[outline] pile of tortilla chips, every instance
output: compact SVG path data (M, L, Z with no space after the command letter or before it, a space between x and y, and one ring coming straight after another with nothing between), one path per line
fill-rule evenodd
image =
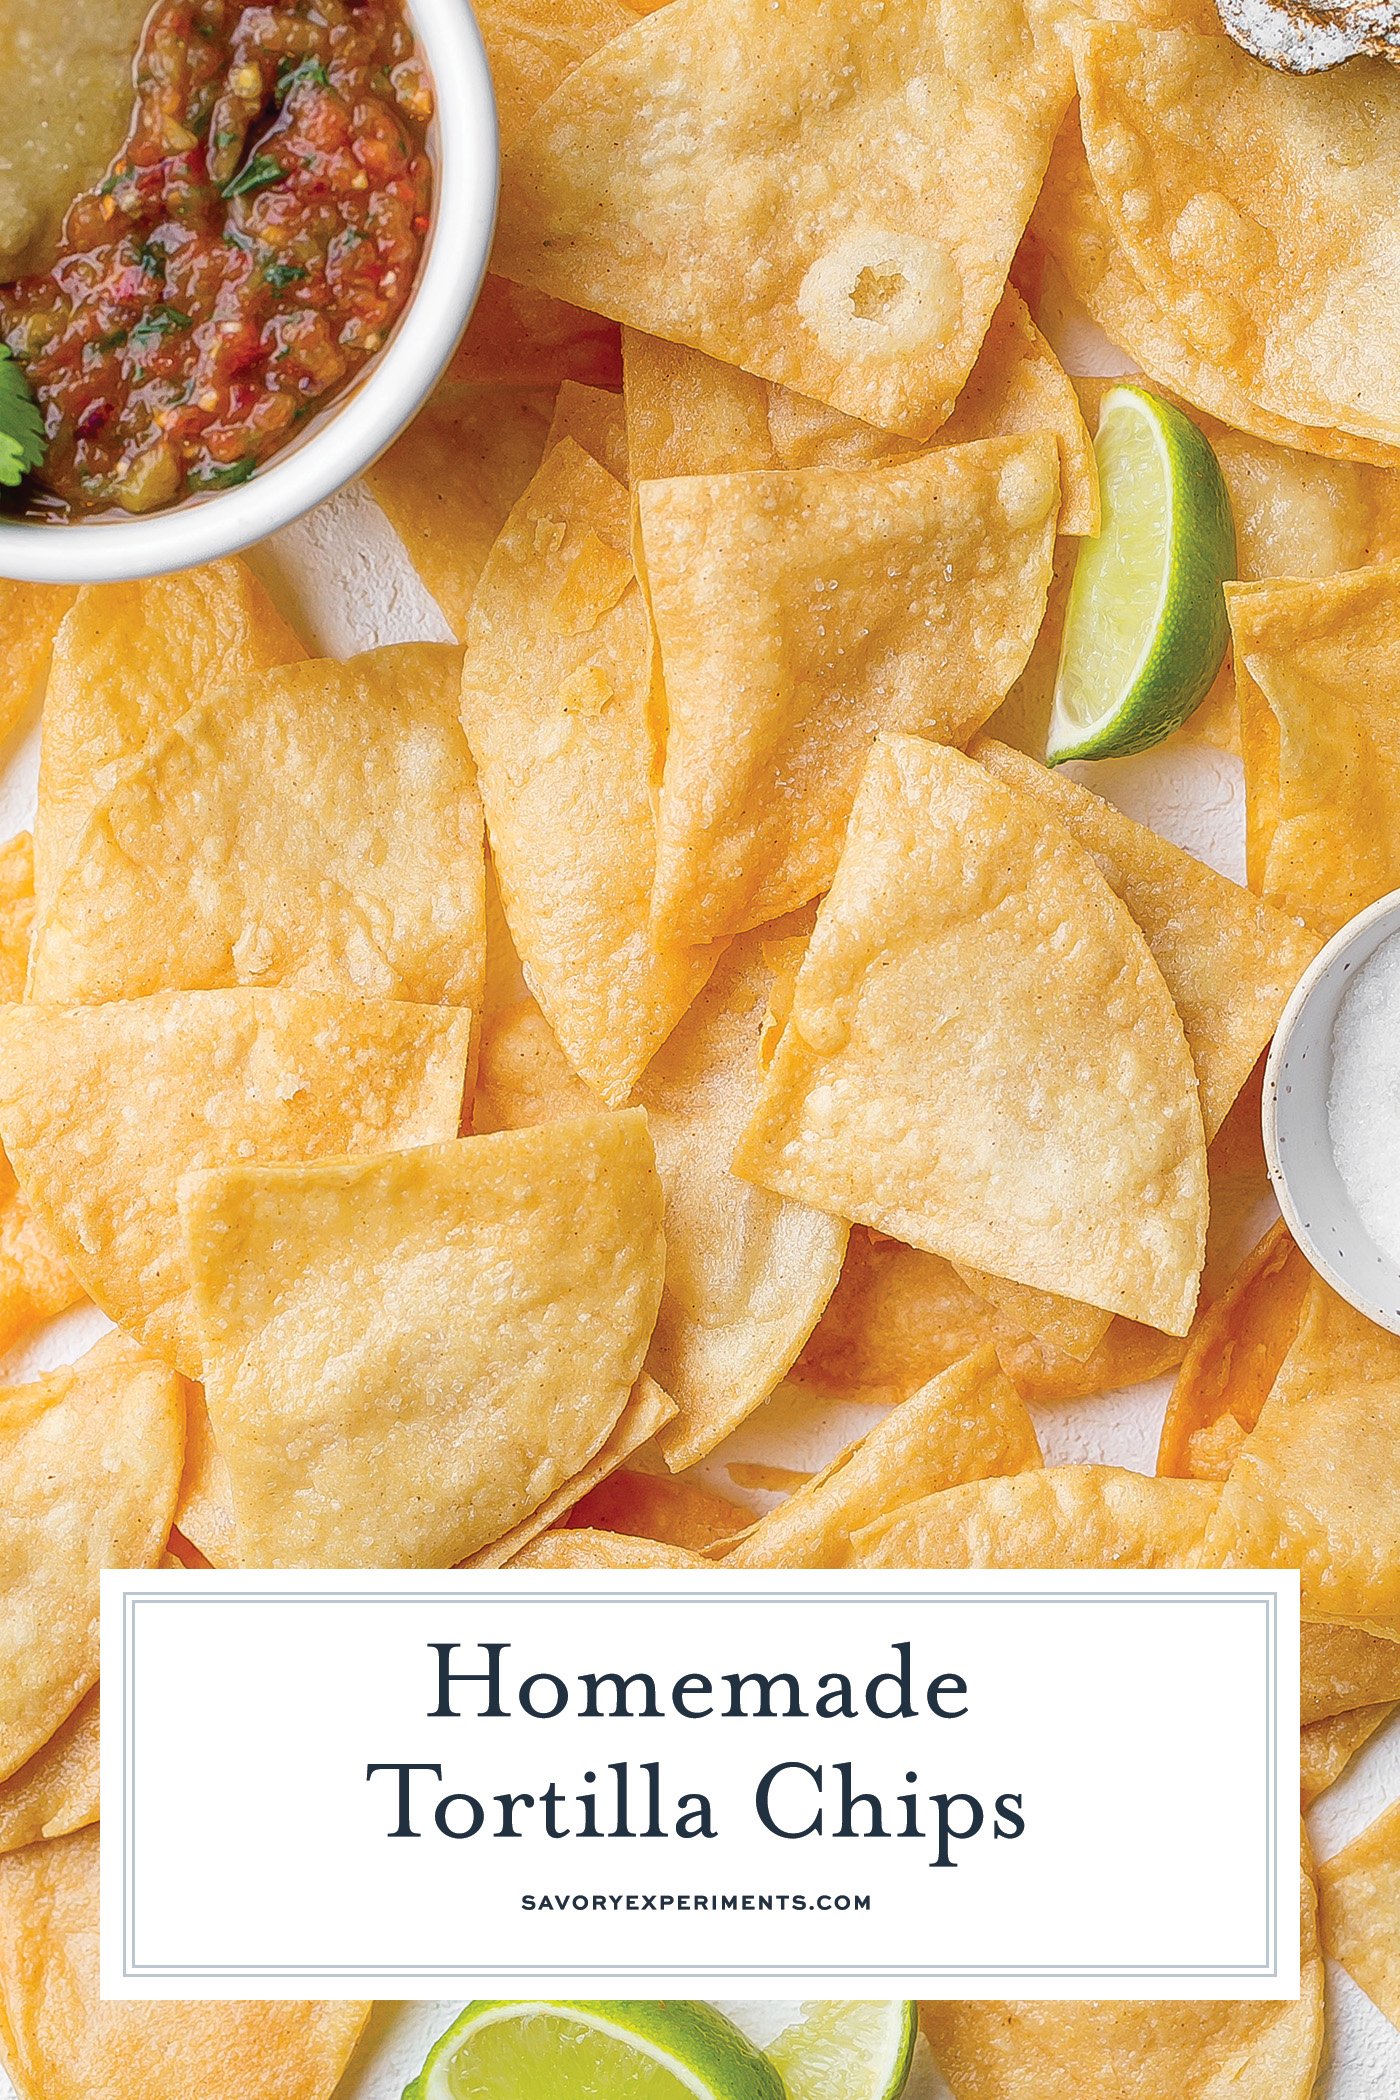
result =
M1299 1567L1305 1612L1300 1796L1314 1800L1400 1704L1400 1345L1333 1296L1278 1225L1239 1259L1238 1216L1260 1187L1257 1068L1293 986L1330 930L1400 879L1400 79L1366 62L1312 80L1270 75L1222 37L1204 0L900 0L480 0L502 117L505 180L493 272L448 377L369 481L457 642L314 660L242 562L75 594L0 587L0 734L46 681L35 831L0 853L0 1349L86 1295L117 1330L78 1364L0 1393L0 2051L25 2100L121 2090L148 2100L327 2100L365 2008L101 2006L94 1976L98 1569L105 1565L665 1567ZM1068 379L1047 340L1067 290L1216 444L1237 518L1232 660L1188 731L1243 753L1250 887L1232 882L1038 760L1075 547L1100 521L1091 421L1104 385ZM1394 1809L1320 1874L1303 1865L1304 1990L1297 2005L930 2006L926 2033L957 2100L1075 2100L1103 2088L1155 2100L1308 2100L1323 2044L1321 1944L1400 2022L1400 1843ZM1042 1461L1042 1437L1086 1399L1175 1370L1156 1474ZM725 1442L764 1406L775 1433L840 1407L860 1433L815 1476Z

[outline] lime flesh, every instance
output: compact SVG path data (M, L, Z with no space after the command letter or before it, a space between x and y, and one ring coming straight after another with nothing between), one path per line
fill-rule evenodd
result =
M1229 637L1222 585L1235 571L1235 536L1228 496L1212 447L1188 417L1140 387L1118 385L1105 394L1095 443L1103 505L1102 533L1080 547L1069 596L1046 755L1047 762L1126 755L1149 748L1182 725L1207 693L1222 663Z
M692 2001L609 2001L605 2002L479 2002L468 2007L431 2051L422 2073L405 2091L404 2100L560 2100L787 2100L777 2071L728 2021L708 2007Z
M917 2033L917 2013L914 2001L819 2001L802 2006L802 2019L781 2032L766 2051L782 2073L790 2100L897 2100L908 2080Z

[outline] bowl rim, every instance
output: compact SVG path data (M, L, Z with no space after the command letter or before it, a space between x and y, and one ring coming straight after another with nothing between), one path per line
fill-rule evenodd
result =
M474 14L464 0L403 0L432 81L436 108L436 161L432 221L414 289L388 345L341 401L329 404L324 425L240 487L193 498L146 516L77 523L0 519L0 577L26 582L65 585L127 581L168 573L237 553L296 520L365 471L401 433L441 377L461 338L483 282L494 232L499 188L499 133L489 64Z
M1295 1198L1279 1141L1278 1114L1281 1074L1297 1022L1322 981L1342 958L1380 923L1391 921L1386 939L1400 932L1400 888L1387 893L1350 918L1320 949L1293 989L1276 1026L1266 1060L1261 1105L1262 1136L1269 1181L1289 1233L1315 1271L1353 1308L1389 1332L1400 1333L1400 1322L1394 1309L1369 1296L1362 1285L1334 1262L1318 1235L1309 1227ZM1327 1113L1324 1093L1321 1113ZM1383 943L1375 941L1371 953Z

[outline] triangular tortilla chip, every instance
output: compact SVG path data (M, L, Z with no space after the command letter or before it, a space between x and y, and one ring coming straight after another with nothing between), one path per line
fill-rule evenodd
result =
M109 1316L191 1377L199 1376L198 1340L180 1244L176 1190L184 1173L244 1159L303 1160L431 1142L457 1133L471 1031L470 1014L393 1002L343 999L288 991L242 990L161 994L143 1000L80 1008L25 1006L0 1008L0 1134L28 1201L86 1289Z
M792 1011L734 1165L762 1185L976 1267L1181 1334L1189 1328L1204 1256L1207 1198L1205 1147L1195 1076L1179 1018L1142 935L1085 850L1038 808L958 752L908 737L877 741L851 820L845 851L797 980Z
M724 1556L727 1567L839 1567L849 1564L852 1536L892 1510L963 1482L1039 1467L1042 1453L1026 1408L1001 1370L994 1350L988 1344L900 1404L874 1429L755 1526Z
M451 386L506 387L554 390L567 379L599 387L619 388L622 381L620 331L615 323L488 272L462 342L450 363L444 384Z
M243 1166L187 1177L182 1190L187 1256L199 1316L210 1421L230 1479L243 1564L277 1566L449 1566L502 1538L587 1466L612 1433L640 1371L661 1291L661 1196L643 1113L630 1111L367 1158L296 1167Z
M1222 1294L1206 1308L1194 1327L1164 1419L1156 1470L1166 1476L1224 1480L1254 1426L1295 1337L1311 1270L1280 1219L1246 1256Z
M36 699L48 665L54 636L76 593L67 586L44 586L0 578L0 742L6 741Z
M128 766L91 812L35 931L28 996L58 1005L141 997L160 990L207 990L242 984L480 1008L485 961L483 832L474 772L459 715L460 649L414 643L340 662L318 661L267 670L212 691Z
M1250 882L1260 894L1326 938L1362 907L1400 885L1400 718L1393 699L1400 686L1400 561L1315 581L1267 583L1227 588L1245 762Z
M1400 1700L1400 1642L1376 1637L1354 1627L1304 1620L1301 1631L1301 1665L1300 1714L1304 1723L1384 1701Z
M572 1530L553 1530L533 1542L510 1564L513 1569L569 1570L687 1568L714 1572L713 1562L672 1544L589 1529Z
M1297 1334L1258 1418L1224 1482L1207 1541L1206 1566L1300 1567L1303 1611L1311 1617L1341 1621L1389 1620L1400 1613L1400 1339L1366 1321L1314 1274L1309 1280Z
M244 562L233 559L139 583L90 586L81 590L56 635L44 709L35 839L36 891L41 908L52 892L87 816L121 765L172 724L212 685L305 657L306 651Z
M633 18L621 0L474 0L474 11L490 63L502 151L509 149L533 113L582 61L628 26Z
M0 1786L0 1853L13 1851L44 1838L55 1838L92 1825L99 1818L100 1741L99 1736L99 1690L95 1684L50 1739Z
M486 567L471 615L463 690L463 720L477 765L501 899L530 986L574 1069L611 1105L622 1102L713 966L714 954L655 946L647 933L655 857L650 645L645 610L632 572L628 492L571 439L557 445L511 514Z
M638 525L665 686L667 731L658 820L655 924L678 939L714 939L764 923L808 901L830 882L871 738L882 731L920 732L961 743L988 718L1024 665L1043 612L1053 545L1058 471L1052 441L1044 434L933 451L899 465L685 478L639 484Z
M92 1830L26 1848L0 1862L0 2051L25 2100L256 2100L330 2100L372 2008L364 2002L121 2002L99 1997L98 1833Z
M625 1467L618 1470L574 1505L565 1521L568 1529L596 1529L677 1546L696 1554L739 1533L749 1517L747 1509L719 1494L698 1479Z
M495 266L506 275L762 375L869 422L925 438L947 417L986 334L1069 98L1068 60L1052 29L1019 4L962 10L955 30L932 0L864 11L755 0L678 0L617 38L572 74L506 153Z
M22 998L27 971L34 910L34 861L32 836L23 831L0 846L0 1002L13 1002Z
M852 1542L852 1564L870 1567L993 1568L1179 1568L1199 1565L1203 1538L1219 1491L1205 1483L1168 1481L1098 1464L1065 1466L981 1480L947 1489L894 1511L859 1531Z
M186 1438L184 1467L174 1521L175 1528L211 1566L222 1569L238 1566L238 1544L227 1468L215 1441L202 1388L190 1382L187 1386Z
M556 396L546 449L550 449L567 437L572 439L620 483L627 485L630 475L626 419L622 394L568 380L562 383Z
M1346 1711L1303 1725L1300 1731L1300 1790L1302 1807L1306 1809L1329 1787L1336 1783L1363 1746L1385 1725L1397 1708L1392 1701Z
M1398 1799L1370 1826L1320 1868L1324 1944L1327 1950L1396 2027L1400 2027L1400 1860L1400 1803Z
M141 1568L159 1564L173 1516L183 1452L184 1404L180 1379L123 1340L108 1337L82 1361L0 1394L0 1503L6 1512L0 1555L0 1778L8 1778L45 1744L98 1679L99 1572L104 1566Z

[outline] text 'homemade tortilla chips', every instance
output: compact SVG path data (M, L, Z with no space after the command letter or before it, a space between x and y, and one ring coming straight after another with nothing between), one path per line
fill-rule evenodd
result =
M166 1360L197 1378L201 1360L179 1236L177 1190L185 1173L246 1159L309 1159L428 1143L457 1134L472 1024L469 1013L392 1002L355 1001L286 990L185 992L90 1007L0 1007L0 1137L35 1213L100 1308Z
M582 1470L611 1434L641 1368L660 1296L663 1260L660 1190L643 1113L629 1111L380 1156L298 1167L232 1167L186 1181L183 1207L213 1432L228 1471L244 1564L280 1566L446 1566L499 1539Z
M853 814L845 850L794 989L792 1009L735 1167L772 1189L992 1273L1183 1334L1189 1328L1204 1254L1207 1199L1204 1137L1194 1071L1179 1017L1141 933L1084 849L1031 802L955 751L906 737L877 742Z

